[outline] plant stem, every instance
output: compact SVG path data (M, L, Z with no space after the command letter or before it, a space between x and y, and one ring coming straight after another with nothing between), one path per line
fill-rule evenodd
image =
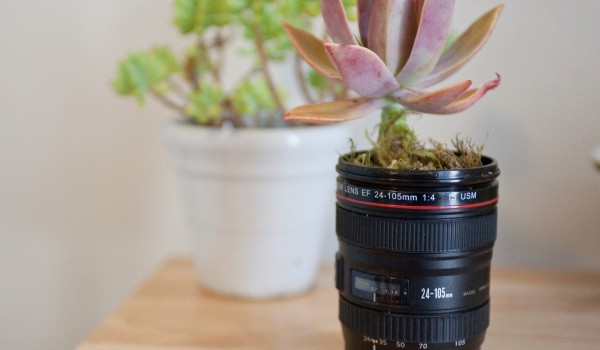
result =
M378 140L378 142L387 136L389 136L390 131L392 131L395 126L401 119L405 119L407 114L405 110L397 105L388 105L382 109L381 114L381 122Z
M220 75L218 69L212 60L208 53L208 48L206 43L204 37L200 37L197 44L200 56L204 62L207 66L215 83L220 83Z
M311 103L315 103L316 101L311 95L305 80L304 76L304 72L303 72L301 63L302 63L301 57L297 54L295 54L295 72L296 76L300 89L301 92L306 100Z
M168 97L160 93L155 91L151 91L152 94L155 98L168 107L182 114L185 114L185 107L168 98Z
M249 126L245 122L240 115L236 114L233 109L233 104L230 97L226 97L221 104L224 110L223 115L221 122L219 126L221 126L227 121L231 122L232 126L236 128L243 128Z
M197 68L197 62L196 60L188 59L185 63L185 79L189 84L192 90L199 90L199 82Z
M278 110L283 113L285 109L281 99L278 94L271 74L268 65L268 59L264 47L264 40L259 25L254 22L252 27L254 35L254 41L260 63L260 67L267 84L270 93L276 105Z
M213 75L217 80L219 83L221 79L221 69L225 64L226 55L225 54L225 47L230 38L223 34L224 30L222 29L216 33L216 37L211 45L216 48L218 58L218 64L213 64L212 66L214 71Z

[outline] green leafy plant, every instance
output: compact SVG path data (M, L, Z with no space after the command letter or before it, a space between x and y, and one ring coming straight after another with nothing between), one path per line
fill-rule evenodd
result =
M452 41L448 40L455 0L357 0L359 37L353 35L342 0L321 0L323 18L331 41L324 41L291 23L285 24L285 28L300 56L326 79L340 82L359 96L300 106L286 113L285 119L321 123L337 122L357 118L378 109L382 110L378 138L369 154L357 154L353 161L361 164L406 169L444 169L476 166L480 164L481 147L477 147L469 140L455 139L456 152L450 152L439 143L433 142L433 148L426 148L406 122L406 116L417 113L452 114L468 109L488 92L500 85L500 76L471 90L472 80L466 80L430 92L425 89L449 77L457 71L477 53L488 39L504 5L499 5L479 18L461 35Z
M318 0L299 1L290 0L174 0L173 5L174 16L173 23L184 36L193 38L193 44L181 59L166 46L131 53L119 62L112 85L115 91L121 95L135 97L140 104L144 104L150 95L193 122L201 125L220 126L227 121L237 127L256 126L274 126L282 124L282 115L286 109L283 89L276 85L271 66L275 63L287 60L294 49L280 23L286 21L300 27L310 27L313 18L321 14ZM316 73L301 65L301 60L296 58L296 77L301 90L308 101L312 102L345 96L348 91L343 86L320 79ZM252 63L249 68L231 88L227 88L223 76L231 46ZM343 1L345 10L352 10L352 1Z

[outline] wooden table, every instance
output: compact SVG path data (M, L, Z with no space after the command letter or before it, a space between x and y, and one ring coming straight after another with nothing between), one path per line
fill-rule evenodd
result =
M343 349L343 343L337 315L338 296L333 284L333 268L323 268L313 289L305 295L297 298L271 301L253 302L215 296L200 289L192 262L183 258L175 258L164 263L149 280L123 305L106 319L77 349L82 350L114 350L167 349L171 350L210 349ZM546 350L553 349L600 350L600 272L568 272L515 269L494 269L492 279L492 319L483 350L509 349Z

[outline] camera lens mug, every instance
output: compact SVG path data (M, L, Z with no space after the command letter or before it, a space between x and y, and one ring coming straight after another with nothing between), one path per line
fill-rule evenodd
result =
M404 171L358 166L344 161L342 156L338 164L336 228L339 242L339 249L336 259L336 286L339 291L339 315L347 350L416 349L438 350L443 349L477 350L481 348L490 319L490 269L493 245L496 238L499 169L496 160L482 156L483 166L469 169L425 171Z

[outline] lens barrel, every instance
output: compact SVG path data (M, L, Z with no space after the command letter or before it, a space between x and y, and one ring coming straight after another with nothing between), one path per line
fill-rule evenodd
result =
M336 285L340 295L339 314L347 350L406 349L460 349L469 350L480 349L490 319L489 298L490 270L493 244L496 238L499 169L496 160L482 156L483 166L469 169L426 171L403 171L359 166L346 162L342 156L337 167L337 230L339 249L336 260Z

